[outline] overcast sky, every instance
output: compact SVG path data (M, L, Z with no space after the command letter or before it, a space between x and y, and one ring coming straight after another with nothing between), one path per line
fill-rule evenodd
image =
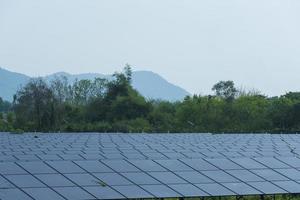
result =
M134 70L151 70L161 75L171 82L181 86L192 93L208 94L213 84L220 80L234 80L237 85L249 88L256 88L269 95L277 95L289 91L300 90L300 0L161 0L0 0L0 66L15 71L36 76L61 71L76 73L94 72L107 74L121 69L127 63L131 64Z

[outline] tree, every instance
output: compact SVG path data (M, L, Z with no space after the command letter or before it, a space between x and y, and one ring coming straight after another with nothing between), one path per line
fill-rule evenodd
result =
M85 80L86 79L82 80L76 80L74 84L73 85L72 89L73 93L74 103L80 105L86 105L91 96L92 90L93 92L92 86L92 82L89 80Z
M277 98L272 98L270 101L270 106L268 110L268 117L271 119L272 123L273 130L278 131L284 131L288 130L291 126L291 119L292 115L291 114L293 106L293 104L292 100L289 99L284 97L275 97Z
M212 90L215 92L216 96L223 98L227 100L233 100L238 92L234 85L234 82L232 81L220 81L213 86Z
M0 112L8 112L11 108L11 103L7 101L3 100L0 96Z
M126 77L128 83L131 83L132 79L132 69L130 65L128 64L126 64L124 68L124 73Z
M67 77L63 76L59 76L61 77L55 77L50 83L50 87L53 93L53 94L60 104L61 104L66 101L70 100L72 98L70 92L70 88Z
M35 79L31 79L22 89L20 89L17 93L15 97L14 104L14 110L16 114L16 122L18 126L28 128L31 130L41 131L44 130L49 130L55 125L54 112L54 106L57 102L51 90L45 82L40 78Z

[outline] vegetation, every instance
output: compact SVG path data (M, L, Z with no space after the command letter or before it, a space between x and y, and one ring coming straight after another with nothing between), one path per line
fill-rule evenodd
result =
M16 132L29 131L37 131L94 132L212 132L216 133L225 132L296 132L300 130L300 92L291 92L279 97L267 97L256 91L246 91L238 90L232 81L221 81L214 85L212 89L216 95L200 96L202 95L187 96L182 102L170 102L155 100L147 100L131 87L131 68L127 65L122 73L115 73L113 80L109 80L98 78L94 80L81 80L71 83L64 77L58 77L50 82L46 82L42 79L33 79L16 93L12 104L0 99L0 131L12 131Z

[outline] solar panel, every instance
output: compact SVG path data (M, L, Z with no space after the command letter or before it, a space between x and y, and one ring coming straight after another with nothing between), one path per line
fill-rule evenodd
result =
M276 169L276 171L289 178L293 180L300 180L300 171L299 171L295 169L290 168L288 169Z
M196 171L183 171L179 172L175 172L175 174L191 183L195 184L200 183L211 183L215 182L211 179L210 179L207 177Z
M177 192L183 195L184 196L193 197L197 197L202 196L200 197L210 196L207 193L201 190L197 187L191 184L169 184L168 186Z
M4 133L0 133L0 199L105 199L152 198L202 197L209 196L244 195L279 194L300 193L300 161L298 157L300 141L300 135L242 134L224 134L220 135L204 134L100 134L94 133L40 134L37 140L32 133L16 135Z
M11 184L11 183L1 176L0 177L0 189L13 188L15 187Z
M264 181L266 182L249 182L248 184L260 191L264 194L280 194L288 192L284 190L275 185L270 182Z
M24 191L36 200L54 200L52 199L59 200L64 200L64 198L54 191L48 188L25 188Z
M159 182L155 179L147 174L143 172L129 172L127 173L122 173L122 175L132 182L138 185L147 184L159 184Z
M113 188L117 191L125 196L125 197L130 198L153 198L154 196L150 194L140 187L139 187L135 185L131 185L129 186L114 186Z
M282 175L278 173L273 170L269 169L263 169L259 170L250 170L254 173L268 181L273 181L288 180L288 178L287 178Z
M33 176L31 175L6 175L5 177L15 185L20 188L33 187L44 187L46 186Z
M300 159L295 157L278 157L277 159L291 166L296 168L300 168Z
M161 165L167 169L171 171L189 171L193 170L193 169L183 163L178 160L156 160L157 163Z
M227 173L226 173L223 171L204 171L200 172L202 173L213 180L215 180L215 181L224 183L229 182L240 182L237 179Z
M14 163L10 162L6 162L8 163L0 163L0 174L4 175L8 175L10 174L14 175L21 174L27 174L27 172L23 169Z
M149 172L149 176L150 175L155 178L161 182L165 184L174 184L187 183L187 182L174 174L170 172Z
M30 197L25 193L19 189L0 189L0 199L3 200L21 199L24 200L32 200L32 198Z
M260 194L261 192L246 184L241 182L237 183L224 183L223 185L232 191L234 191L236 194L241 195L247 195Z
M61 187L76 186L72 182L62 175L60 174L42 174L38 175L35 175L35 177L39 179L42 182L47 185L51 187Z
M242 169L242 167L241 167L228 159L224 159L226 158L222 159L204 159L207 161L218 168L226 170L227 169Z
M79 187L57 187L59 188L54 188L54 190L64 197L68 199L76 199L80 200L89 199L93 199L94 197L90 194L81 188Z
M261 163L270 168L276 169L277 168L288 168L290 167L286 164L280 161L275 158L271 157L255 157L257 158L253 158L257 161Z
M76 184L82 186L99 186L100 184L98 179L91 175L86 173L82 173L78 174L65 174L66 177Z
M294 181L274 181L273 183L282 188L290 193L300 193L300 184Z
M62 173L83 173L84 171L84 170L77 166L77 165L70 161L48 161L47 164L48 164L53 168L59 172Z
M44 163L39 161L31 161L29 162L18 162L17 164L23 168L27 171L28 171L32 174L48 174L55 173L57 172L50 167Z
M202 159L182 159L181 161L192 168L196 170L217 170L217 168L206 161Z
M100 186L101 184L114 186L115 185L131 185L132 183L128 180L119 174L115 173L94 173L93 175L98 178L98 179L102 181L100 182L99 183Z
M246 182L261 181L265 181L262 178L247 170L226 170L226 172L230 174L240 180Z
M156 172L163 171L168 171L160 165L151 160L129 160L129 162L136 166L138 168L144 171L150 171L148 172L154 171L152 172L158 171Z
M91 194L97 199L124 199L125 197L116 191L109 187L105 186L105 187L94 186L92 187L84 187L82 188Z
M104 172L113 172L113 170L108 167L97 160L87 160L89 161L83 160L85 161L75 161L76 164L80 166L80 167L88 172L99 172L97 173Z
M160 198L175 197L179 197L183 196L181 195L170 188L168 186L164 185L141 185L141 187L147 191L152 194L156 197Z
M265 166L261 164L250 158L231 158L231 160L244 168L249 169L262 169L266 168Z
M213 196L220 196L237 195L232 191L231 191L223 186L217 183L213 183L209 184L196 184L196 186L200 188L200 189Z
M103 160L102 162L112 169L119 172L136 172L140 171L139 169L129 163L124 160Z

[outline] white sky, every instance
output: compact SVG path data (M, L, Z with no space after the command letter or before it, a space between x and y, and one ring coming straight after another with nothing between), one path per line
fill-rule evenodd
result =
M34 76L47 74L59 71L74 73L95 72L107 74L121 69L127 63L131 64L135 70L150 70L160 74L171 82L181 86L190 92L205 94L209 93L213 84L220 80L234 80L237 84L249 88L256 88L269 95L277 95L289 91L300 90L300 0L143 0L0 0L0 67Z

